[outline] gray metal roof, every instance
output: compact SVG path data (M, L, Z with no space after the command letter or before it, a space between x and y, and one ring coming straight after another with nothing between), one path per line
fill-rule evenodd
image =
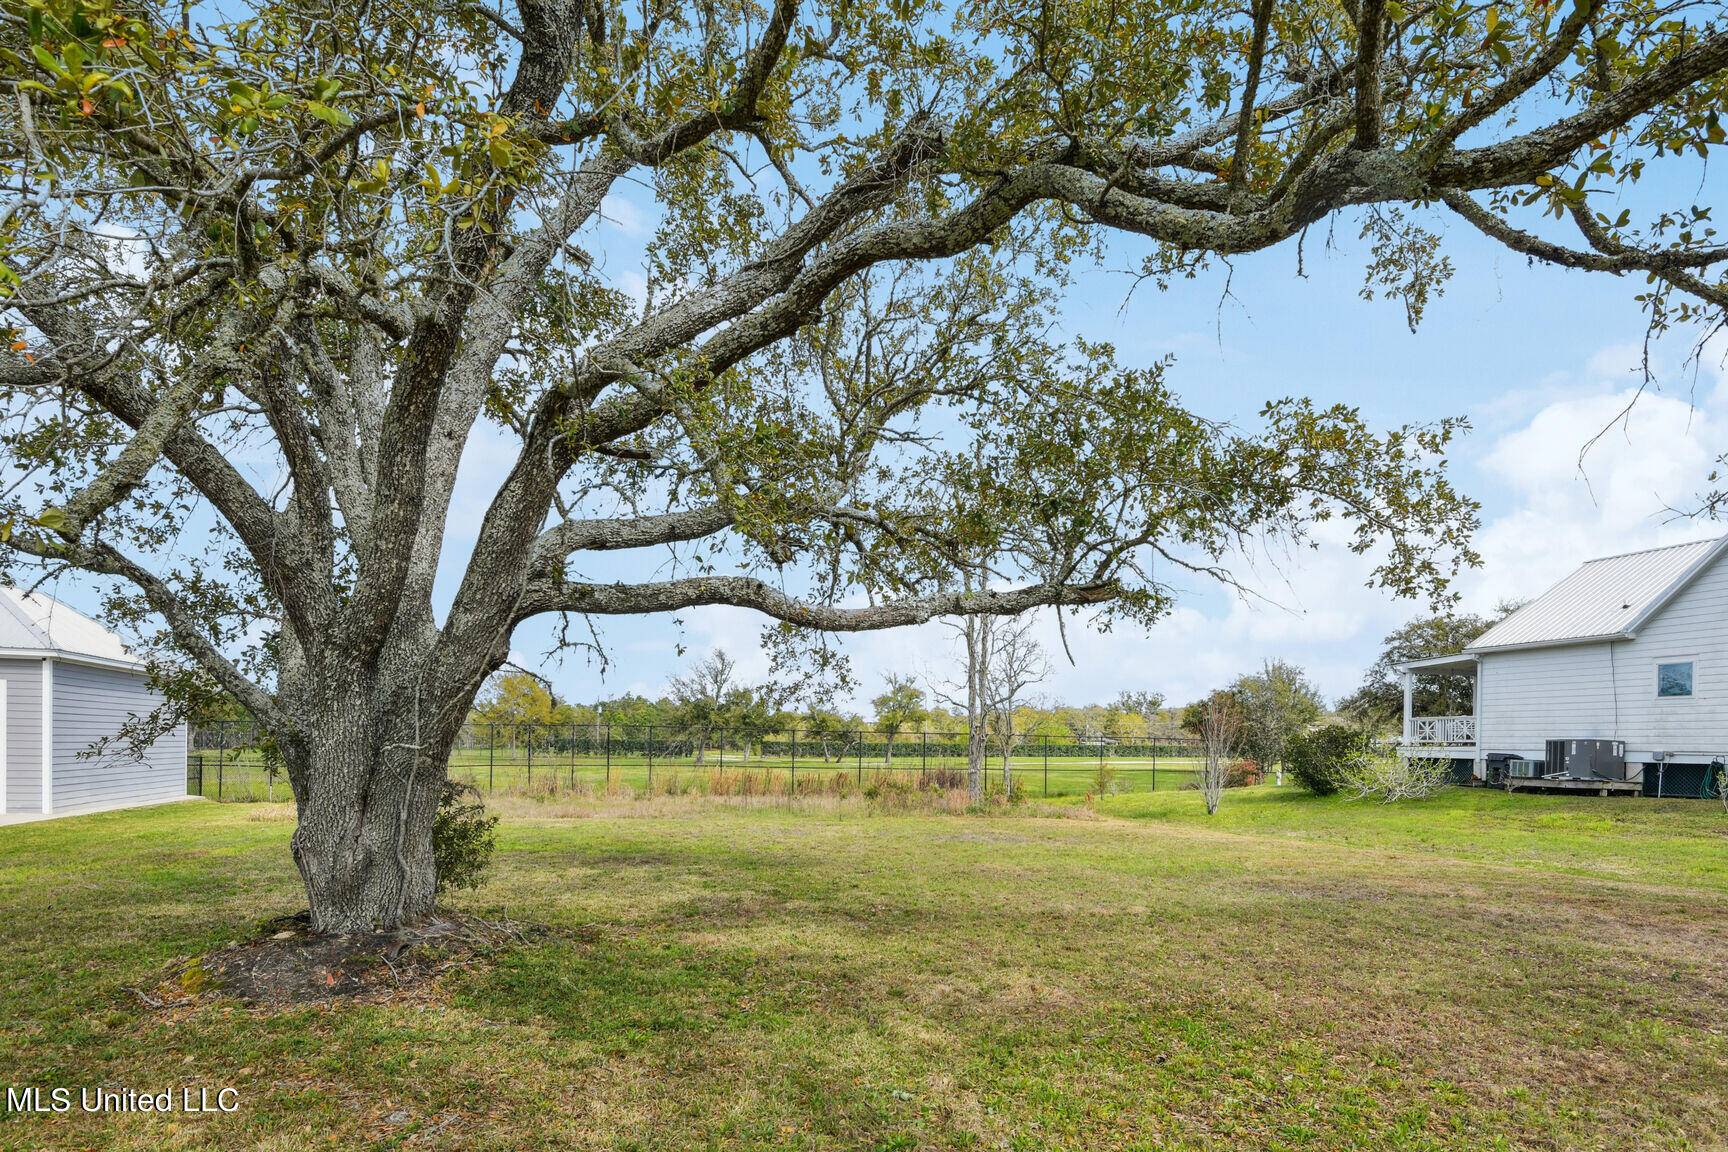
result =
M1468 646L1467 652L1513 647L1540 646L1629 637L1728 547L1728 536L1590 560L1538 598L1518 609Z
M143 666L125 647L120 637L96 621L41 593L26 593L14 588L0 586L0 650L12 654L29 654L86 656L107 662Z

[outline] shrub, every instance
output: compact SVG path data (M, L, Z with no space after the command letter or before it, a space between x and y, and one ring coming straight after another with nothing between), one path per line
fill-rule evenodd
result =
M436 877L436 891L440 895L453 888L476 888L483 882L495 851L498 816L486 814L479 790L466 782L446 779L442 786L432 833L432 843Z
M1333 795L1344 785L1357 761L1373 754L1372 736L1366 729L1343 725L1326 725L1293 735L1286 753L1285 765L1297 784L1320 796Z
M1227 766L1224 781L1224 787L1231 788L1254 786L1263 782L1264 774L1260 764L1254 759L1242 758L1233 761Z
M1375 797L1386 803L1409 799L1421 799L1432 795L1451 783L1450 765L1445 759L1415 758L1405 759L1392 755L1370 753L1352 758L1345 769L1342 784L1359 798Z
M1117 770L1113 763L1106 761L1100 761L1094 773L1092 791L1101 795L1109 795L1117 792Z

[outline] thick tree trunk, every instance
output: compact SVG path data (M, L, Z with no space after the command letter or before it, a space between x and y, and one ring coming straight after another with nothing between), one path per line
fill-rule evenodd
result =
M436 878L431 835L447 763L448 745L427 733L374 725L367 718L380 712L361 694L341 706L320 710L311 745L300 753L293 772L299 823L292 840L292 852L306 888L314 931L329 933L390 930L422 921L433 912Z

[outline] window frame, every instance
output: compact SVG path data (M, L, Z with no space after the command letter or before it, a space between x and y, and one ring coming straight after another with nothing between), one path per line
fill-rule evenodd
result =
M1673 702L1693 700L1698 696L1698 658L1692 655L1676 655L1676 656L1656 658L1652 664L1653 687L1654 697L1658 702ZM1686 665L1689 669L1686 694L1662 693L1662 669L1673 666Z

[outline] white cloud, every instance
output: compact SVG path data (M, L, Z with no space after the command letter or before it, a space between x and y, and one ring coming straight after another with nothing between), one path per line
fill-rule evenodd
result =
M1466 584L1468 605L1485 610L1502 599L1533 597L1588 558L1691 540L1721 532L1721 526L1675 513L1706 488L1716 456L1728 441L1728 398L1720 380L1701 379L1702 402L1624 384L1628 374L1642 379L1640 349L1608 349L1591 358L1580 394L1548 402L1523 425L1500 436L1482 455L1481 471L1507 510L1489 520L1477 539L1485 567ZM1720 359L1707 356L1703 372L1720 377ZM1609 392L1588 385L1592 378L1621 384Z

